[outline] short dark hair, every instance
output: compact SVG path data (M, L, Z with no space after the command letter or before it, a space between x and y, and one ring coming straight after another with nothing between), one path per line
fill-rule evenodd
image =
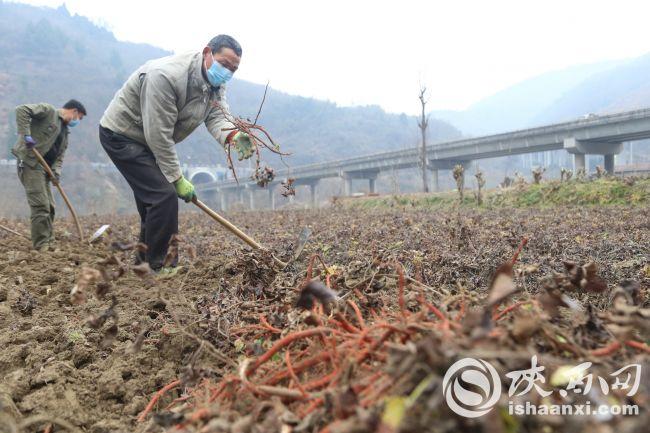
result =
M240 44L232 37L228 35L222 34L216 36L209 41L208 46L210 47L213 54L218 52L224 48L230 48L236 53L238 57L242 57L242 49Z
M83 104L77 100L73 99L71 99L63 105L64 110L65 109L75 109L79 112L85 116L87 113L85 108Z

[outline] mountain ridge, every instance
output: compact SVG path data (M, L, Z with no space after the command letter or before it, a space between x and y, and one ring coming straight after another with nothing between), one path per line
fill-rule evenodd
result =
M83 102L89 114L71 137L70 157L96 162L108 162L98 142L96 127L103 112L115 93L133 71L147 60L172 54L168 51L148 45L120 41L108 30L93 23L85 17L70 14L64 6L56 9L0 1L0 55L4 60L0 68L0 158L10 158L9 150L15 141L14 107L20 103L45 101L58 105L73 97ZM288 163L295 165L413 146L419 142L415 116L388 113L376 106L341 107L331 102L296 96L271 88L260 116L260 121L284 150L292 154ZM225 162L224 153L204 127L200 127L177 148L181 162L209 164ZM245 117L255 117L264 91L264 85L234 79L228 85L228 100L233 114ZM432 118L430 136L437 141L460 137L460 132L447 123Z
M517 83L499 91L488 97L482 99L465 110L436 110L431 113L435 116L447 121L461 130L464 134L475 135L485 135L530 127L539 125L544 120L539 118L539 113L546 107L552 106L558 98L591 77L601 72L613 69L625 62L620 60L573 66L564 69L547 72Z

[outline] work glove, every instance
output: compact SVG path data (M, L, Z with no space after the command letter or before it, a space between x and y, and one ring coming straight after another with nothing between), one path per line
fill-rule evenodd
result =
M31 136L32 135L25 135L24 138L26 147L30 150L34 148L35 147L37 143L36 142Z
M183 176L174 182L174 184L178 197L182 199L186 202L190 202L196 195L194 185Z
M249 135L246 133L239 131L233 136L231 141L238 153L238 160L241 161L245 159L249 159L253 155L254 151L253 144Z

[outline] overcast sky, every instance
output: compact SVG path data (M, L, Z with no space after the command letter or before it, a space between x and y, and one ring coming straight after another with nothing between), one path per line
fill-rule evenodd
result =
M244 52L237 77L260 83L270 81L271 87L294 94L331 100L342 105L378 104L388 111L414 113L418 110L417 93L420 80L430 89L430 109L462 109L510 85L545 72L579 64L638 56L650 51L650 1L614 0L610 1L590 0L467 0L431 1L399 0L387 1L329 0L325 1L245 0L220 1L186 0L172 2L140 0L66 0L65 4L71 12L86 16L110 28L118 39L152 44L177 52L201 49L210 38L219 33L229 33L241 42ZM22 0L26 3L55 6L65 2L57 0Z

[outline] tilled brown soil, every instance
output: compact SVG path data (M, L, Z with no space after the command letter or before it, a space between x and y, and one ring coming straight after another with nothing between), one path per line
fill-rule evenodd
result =
M525 293L534 294L540 290L539 277L564 270L563 261L595 262L608 290L599 294L577 293L578 300L601 311L608 309L610 291L622 280L636 280L645 307L650 283L650 220L647 209L611 207L480 211L456 210L430 212L399 209L369 211L331 210L234 214L230 219L285 260L289 258L301 227L309 225L314 233L300 259L283 272L272 271L267 255L251 254L237 239L200 214L184 214L181 221L180 263L184 270L170 279L156 280L128 269L134 252L123 245L134 240L137 230L136 218L95 217L83 219L87 233L106 223L111 223L111 235L91 246L78 243L71 222L57 222L58 250L47 253L32 252L25 240L0 230L0 431L12 431L10 426L26 425L24 431L41 431L52 423L55 431L64 429L56 423L61 420L84 431L96 433L159 430L174 423L160 421L136 422L154 393L177 377L197 386L199 380L191 375L215 379L233 372L220 356L224 353L236 363L243 357L259 355L268 345L238 339L231 330L257 321L259 311L265 311L273 327L284 327L295 315L296 288L303 282L309 254L318 252L333 270L340 293L364 280L372 263L398 261L408 276L429 287L452 294L469 293L478 300L484 298L496 268L511 257L524 236L529 240L519 259L515 282ZM83 287L78 283L86 268L112 270L123 268L126 273L109 281L99 297L94 284ZM153 410L162 410L180 394L169 392ZM585 338L584 350L595 350L607 341ZM104 324L96 320L111 304L113 296L116 304ZM20 232L27 232L25 222L2 222ZM628 354L647 363L647 354L632 352ZM323 420L303 431L317 431L325 425ZM74 285L84 291L71 298ZM363 310L374 307L371 299Z

